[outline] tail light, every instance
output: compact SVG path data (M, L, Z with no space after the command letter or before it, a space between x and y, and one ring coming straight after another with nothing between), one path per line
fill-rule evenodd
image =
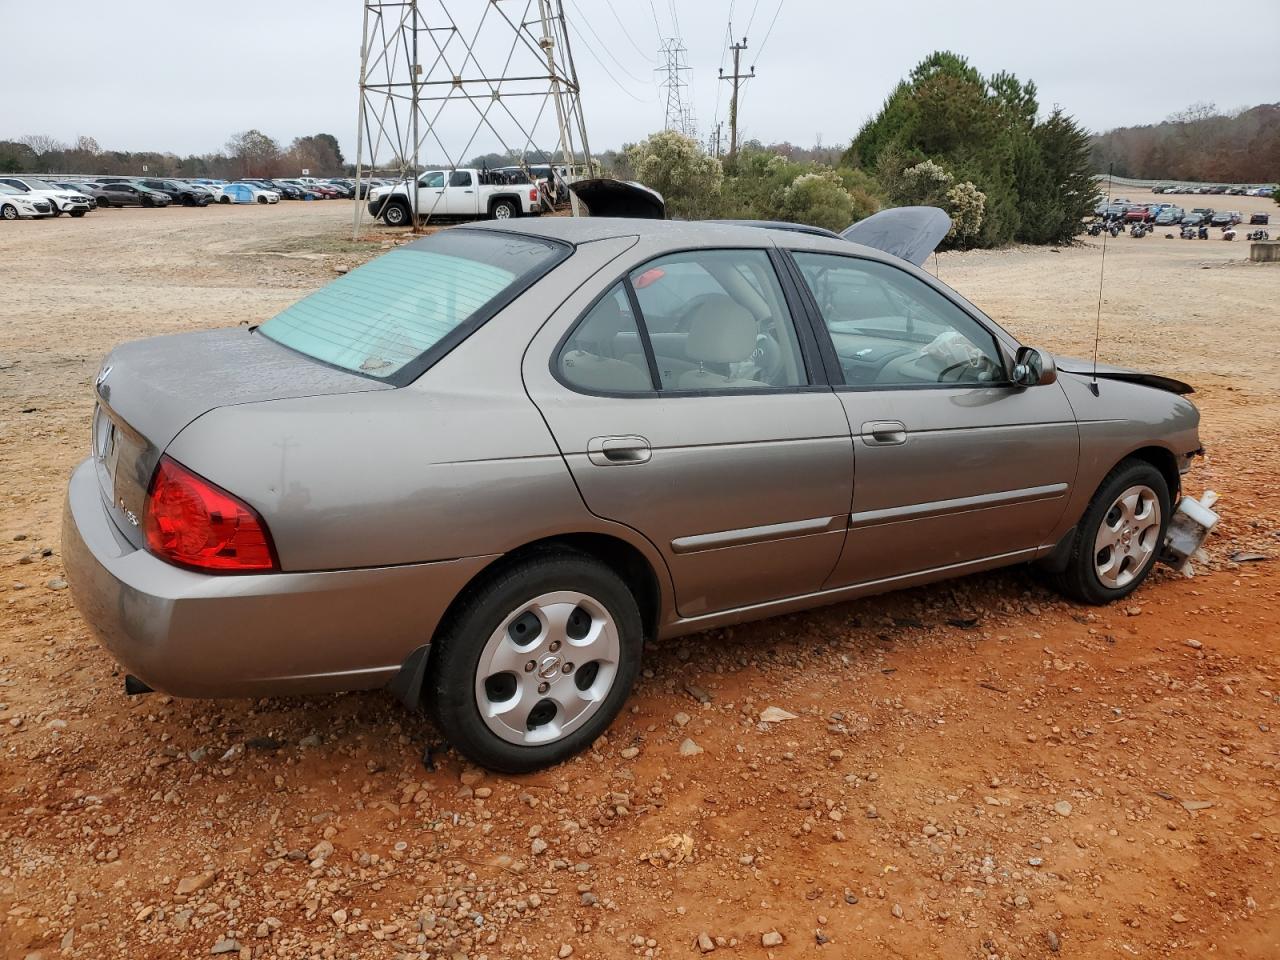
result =
M274 548L265 524L253 509L224 490L193 473L167 456L162 456L152 480L145 507L144 530L148 548L157 556L173 564L203 571L225 573L274 571L278 569Z
M538 201L538 191L536 187L529 189L529 201Z

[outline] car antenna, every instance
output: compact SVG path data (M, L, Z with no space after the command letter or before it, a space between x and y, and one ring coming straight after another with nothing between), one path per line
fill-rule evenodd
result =
M1103 297L1103 285L1105 277L1105 258L1109 231L1104 230L1102 236L1102 249L1100 271L1099 291L1095 329L1095 341L1093 353L1092 378L1089 388L1095 396L1099 395L1097 372L1097 364L1100 334L1100 328ZM1108 178L1107 199L1104 208L1104 219L1111 204L1112 184L1114 161L1109 163Z

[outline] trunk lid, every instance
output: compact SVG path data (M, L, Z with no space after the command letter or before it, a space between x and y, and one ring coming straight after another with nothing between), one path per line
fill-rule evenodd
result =
M592 217L611 217L657 219L664 219L666 215L665 201L661 194L637 182L620 180L612 178L590 178L569 183L568 189L576 195Z
M159 457L180 431L201 415L218 407L266 400L390 389L391 385L328 367L295 353L244 327L164 336L123 344L108 355L94 385L97 398L92 430L92 454L102 495L117 526L134 546L143 546L142 519L147 491Z

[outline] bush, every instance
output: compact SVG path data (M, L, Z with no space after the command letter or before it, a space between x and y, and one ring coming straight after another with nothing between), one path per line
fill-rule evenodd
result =
M718 216L724 176L720 161L707 155L695 140L673 131L663 131L625 149L625 161L637 180L662 194L665 200L669 216L688 219L701 219Z
M783 220L823 227L838 232L849 226L854 219L854 206L852 198L835 172L830 170L821 170L801 174L782 190L779 206Z

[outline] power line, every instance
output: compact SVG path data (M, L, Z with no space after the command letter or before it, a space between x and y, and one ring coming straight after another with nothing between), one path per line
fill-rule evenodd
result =
M572 21L565 21L568 25L577 35L587 50L605 73L621 91L638 103L644 103L653 102L648 98L638 97L622 84L595 52Z
M649 0L649 4L653 18L656 33L660 42L662 38L662 31L656 11L654 0Z
M757 50L756 61L758 62L759 58L762 54L764 48L767 43L775 25L785 0L779 0L778 6L767 30L763 41Z
M655 62L653 58L643 52L631 36L631 33L623 23L612 3L611 0L605 0L605 2L616 21L631 45L647 62Z
M749 36L752 24L759 5L759 0L755 0L744 34Z
M633 81L643 85L646 81L632 74L611 50L610 45L605 43L581 10L570 0L570 4L592 35L610 58L618 67L624 73Z

